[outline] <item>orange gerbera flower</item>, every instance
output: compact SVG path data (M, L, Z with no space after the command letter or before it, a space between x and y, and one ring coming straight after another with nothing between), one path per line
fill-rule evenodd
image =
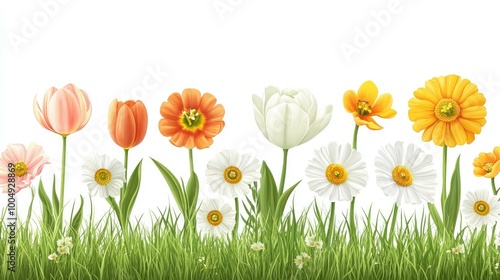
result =
M487 153L481 152L478 157L475 158L473 163L474 169L474 175L478 177L492 178L496 177L500 170L500 147L496 146L493 151L493 153Z
M162 103L160 112L163 117L159 122L159 129L162 134L167 137L171 137L169 142L178 147L184 147L191 149L195 147L199 149L208 148L213 142L213 137L220 133L226 123L222 119L225 113L224 107L220 104L216 104L217 100L212 94L208 93L201 94L199 90L189 88L183 90L182 95L176 92L170 95L167 101Z
M468 80L456 75L450 75L446 76L435 77L425 83L425 87L417 89L414 93L414 97L409 100L409 109L408 113L410 120L414 122L413 129L417 132L424 130L422 137L423 141L428 141L432 140L436 145L441 146L445 145L451 147L458 145L469 144L473 142L475 138L475 134L479 134L482 128L485 124L486 109L483 105L485 104L486 100L483 94L479 93L477 86Z
M384 93L378 97L378 87L371 81L365 81L360 87L357 93L352 90L346 91L343 98L343 103L346 111L352 114L357 125L360 126L365 125L370 129L375 130L379 130L383 128L373 119L373 116L378 116L382 118L392 118L398 113L392 108L392 96L388 93Z

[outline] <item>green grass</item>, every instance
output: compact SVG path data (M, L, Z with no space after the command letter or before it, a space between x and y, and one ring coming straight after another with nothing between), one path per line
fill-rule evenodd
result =
M490 238L486 238L485 231L462 231L453 239L443 239L436 235L427 216L398 217L396 231L391 234L389 227L391 220L378 213L375 217L371 210L361 215L359 226L365 230L358 232L359 241L350 241L345 217L337 219L335 228L328 241L329 215L324 214L314 202L310 207L299 213L294 208L283 218L278 230L268 233L260 231L257 223L248 222L236 237L217 238L186 234L179 230L180 224L178 217L169 209L150 213L151 226L143 226L141 221L136 221L128 236L124 238L112 212L97 221L91 217L84 224L78 235L73 235L74 246L69 255L61 255L58 262L48 260L48 255L56 251L56 240L62 237L53 235L39 224L31 227L20 226L17 231L17 267L15 273L7 270L7 242L0 242L0 250L2 254L2 268L0 279L500 279L500 271L494 267L500 260L498 253ZM304 240L307 235L314 235L316 240L324 241L322 249L307 247ZM295 257L305 251L311 258L302 269L298 269L294 262ZM465 244L465 254L450 254L445 251L461 243ZM258 241L264 243L265 251L252 251L249 245ZM8 231L3 222L0 232L3 241L7 239Z

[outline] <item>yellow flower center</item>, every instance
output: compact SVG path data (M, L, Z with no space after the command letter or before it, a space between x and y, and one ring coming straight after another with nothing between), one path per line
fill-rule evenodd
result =
M486 162L484 163L482 168L487 172L488 172L488 173L492 171L493 167L493 163L489 162Z
M490 211L490 207L488 203L484 201L480 200L475 202L473 208L476 214L483 216L487 216Z
M336 185L339 185L347 181L348 177L348 173L347 171L342 165L338 164L331 164L326 168L325 175L326 177L329 182Z
M436 106L434 111L435 115L439 120L447 122L451 122L455 120L460 114L460 107L456 101L452 99L446 98L440 101Z
M181 116L180 118L180 122L183 127L184 128L188 130L194 131L194 130L203 128L204 123L205 121L203 115L195 109L189 109L183 111Z
M209 223L210 224L214 226L218 226L223 220L223 216L221 212L217 210L213 210L209 212L207 216L207 220Z
M412 185L413 181L413 177L412 173L409 169L404 166L397 166L393 169L392 173L392 177L395 183L400 186L403 187L408 187Z
M359 115L368 115L368 114L372 113L371 107L368 101L360 100L358 100L357 105L357 111Z
M112 177L112 175L110 171L104 168L100 168L102 169L98 169L95 173L94 178L97 184L98 184L101 186L106 186L111 181Z
M236 184L240 182L242 178L242 173L239 168L238 168L234 166L230 166L226 168L224 172L224 177L225 181L231 184Z
M28 167L26 163L22 161L18 161L20 162L15 163L14 167L15 169L14 174L19 177L21 177L25 175L28 171Z

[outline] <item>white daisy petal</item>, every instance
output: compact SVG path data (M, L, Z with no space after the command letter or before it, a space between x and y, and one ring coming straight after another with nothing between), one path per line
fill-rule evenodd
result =
M220 199L211 199L206 201L201 205L199 210L197 214L197 224L199 229L206 234L210 234L217 237L232 230L235 224L235 214L231 206Z
M397 205L401 205L401 203L418 204L424 202L433 202L433 196L437 183L437 176L432 163L432 155L425 154L421 149L417 148L412 144L409 144L405 151L403 142L396 142L394 145L388 144L380 149L378 155L375 159L377 185L383 190L384 194L396 200Z

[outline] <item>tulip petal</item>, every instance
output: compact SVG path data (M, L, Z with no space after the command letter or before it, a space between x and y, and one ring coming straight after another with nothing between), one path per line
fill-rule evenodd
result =
M138 100L135 104L131 106L134 116L136 127L136 136L133 143L133 146L136 146L142 142L145 137L147 131L148 121L148 116L146 108L142 101Z
M111 137L116 143L116 120L118 104L118 100L116 99L114 99L111 103L108 112L108 129Z
M254 111L254 117L258 127L265 137L268 138L268 136L265 122L264 115L262 109L262 100L257 95L253 95L252 97L254 105L253 107Z
M266 121L267 132L269 137L268 139L274 144L284 149L288 149L299 145L309 129L309 121L307 113L302 110L298 105L291 103L280 103L272 108L267 112Z
M373 105L378 95L378 89L376 85L371 81L365 81L360 87L357 95L359 100L367 101L370 105Z
M305 143L310 140L321 132L329 123L331 119L332 111L332 105L328 105L325 110L325 112L323 116L319 119L314 122L309 128L306 134L299 144L301 144Z
M35 117L42 127L43 127L48 130L55 132L50 124L49 122L48 124L46 117L40 107L40 106L37 101L37 97L35 96L33 104L33 109L35 116Z
M125 149L131 148L134 144L134 140L136 137L136 124L133 112L131 108L125 104L121 106L117 113L116 122L116 128L115 135L116 139L112 139L120 146Z
M356 94L353 90L349 90L345 92L343 98L343 104L346 111L350 113L358 111L357 110L357 105L358 99Z
M57 91L52 97L49 102L47 115L50 123L54 129L58 134L64 135L68 135L76 131L79 126L81 121L82 109L79 105L79 101L68 89L62 88Z

